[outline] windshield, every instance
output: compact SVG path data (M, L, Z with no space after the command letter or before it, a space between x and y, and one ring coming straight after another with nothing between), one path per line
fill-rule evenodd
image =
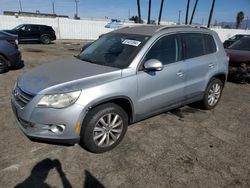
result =
M11 30L16 30L20 29L23 25L19 25L14 28Z
M84 61L101 65L114 67L122 69L128 67L131 62L136 55L145 43L149 38L148 36L139 35L131 34L116 33L112 33L110 34L104 35L92 44L85 50L80 54L79 58Z
M243 37L242 39L234 43L230 46L227 48L231 49L238 50L243 50L250 51L250 37Z

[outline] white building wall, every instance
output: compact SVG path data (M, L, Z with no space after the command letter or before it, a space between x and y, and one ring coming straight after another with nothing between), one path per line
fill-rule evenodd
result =
M53 27L56 33L58 39L82 39L93 40L97 39L99 35L112 31L114 29L106 28L105 29L105 25L110 21L108 20L77 20L65 18L47 18L25 17L19 17L0 15L0 30L5 29L11 29L15 27L20 24L30 23L35 24L42 24L49 25ZM212 29L217 32L222 42L228 38L236 34L250 34L250 30L223 29ZM125 26L130 25L139 25L129 22L124 23ZM171 23L173 22L168 22Z

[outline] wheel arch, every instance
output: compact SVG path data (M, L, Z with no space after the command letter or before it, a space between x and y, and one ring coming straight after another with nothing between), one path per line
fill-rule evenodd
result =
M221 81L223 85L223 88L226 82L227 77L225 73L219 73L215 75L210 79L210 81L209 82L213 79L216 78L220 80L221 80ZM208 83L208 84L209 84L209 83Z
M133 104L132 100L129 97L125 96L115 96L117 97L112 97L106 98L97 102L95 102L93 103L88 106L88 110L90 110L99 106L106 103L113 103L119 106L127 113L129 120L129 124L135 122L135 116Z
M10 64L9 60L6 55L5 55L2 53L0 53L0 55L4 57L6 60L9 67L10 65Z

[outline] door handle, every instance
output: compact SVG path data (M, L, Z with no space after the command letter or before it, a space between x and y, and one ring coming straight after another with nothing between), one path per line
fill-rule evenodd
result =
M176 73L178 75L176 76L182 77L183 76L183 72L181 71L180 71Z
M214 63L209 63L209 67L212 68L214 68Z

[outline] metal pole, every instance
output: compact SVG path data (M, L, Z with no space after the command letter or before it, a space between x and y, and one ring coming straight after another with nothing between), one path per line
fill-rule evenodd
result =
M179 26L181 23L181 10L179 10L178 23Z
M137 4L138 12L138 18L140 24L141 22L141 15L140 4L140 0L137 0Z
M75 0L76 6L76 11L75 18L78 19L78 6L79 0Z
M186 15L185 23L187 26L188 22L188 18L189 10L190 0L187 1Z
M53 14L55 14L54 2L52 2L52 4Z
M215 3L215 0L213 0L212 5L210 12L209 18L207 26L209 29L210 26L213 14L214 7Z
M21 0L19 0L20 11L22 12L22 5Z
M248 17L247 15L246 26L246 31L248 28Z
M151 0L149 0L148 9L148 20L147 24L150 24L150 20L151 12Z
M198 0L196 0L193 10L192 15L190 21L189 25L190 24L191 26L193 19L196 9L198 2Z
M163 4L164 6L164 0L161 0L160 10L159 15L158 21L158 25L160 25L161 18L162 14Z

